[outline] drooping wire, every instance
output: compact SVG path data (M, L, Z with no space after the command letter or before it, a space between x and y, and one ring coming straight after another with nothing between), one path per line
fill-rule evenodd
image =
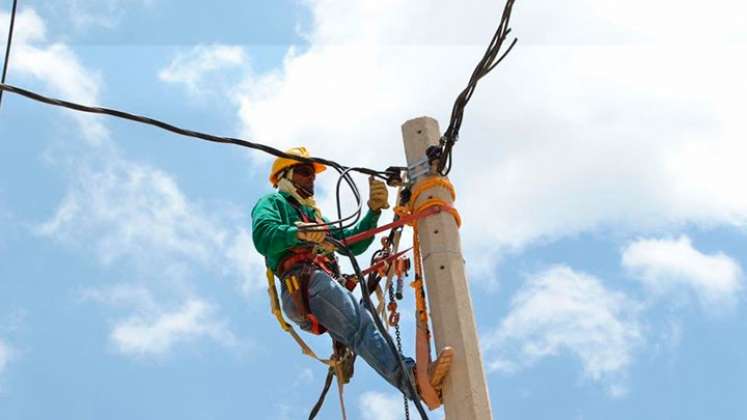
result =
M452 163L452 149L458 139L463 117L464 110L474 91L479 80L495 68L515 46L518 39L514 38L504 53L500 54L505 41L511 30L509 26L512 10L515 0L507 0L501 18L499 25L484 55L475 68L466 87L458 96L453 106L449 125L441 139L441 155L438 170L442 176L446 176L450 172Z
M346 168L336 167L332 167L337 170L339 174L336 186L336 198L338 219L333 221L304 224L297 228L301 231L327 229L333 226L341 232L355 225L358 221L362 212L362 199L357 185L350 175L350 172L356 168ZM341 190L342 181L345 181L353 194L356 202L356 210L350 215L342 217Z
M348 167L328 159L313 157L307 158L288 154L278 149L263 144L230 137L223 137L186 129L158 120L113 109L88 106L44 96L34 92L6 84L0 84L0 92L7 91L20 95L39 102L83 112L97 114L104 114L157 127L176 134L217 143L232 144L261 151L279 157L295 160L301 163L320 163L333 168L341 174L338 180L338 186L337 190L339 196L340 184L343 179L349 186L357 201L357 210L349 216L328 222L307 225L301 229L305 230L322 228L339 224L343 229L354 225L360 217L362 206L359 190L350 176L350 172L358 172L384 180L388 179L389 174L385 171L378 171L363 167ZM342 224L353 218L352 223Z
M352 226L359 220L362 209L362 202L360 194L356 184L349 175L350 169L348 169L340 173L336 188L336 193L337 215L340 220L339 227L340 231ZM356 209L352 216L347 217L355 216L355 218L349 225L344 225L342 222L348 218L343 219L342 214L342 210L341 193L340 189L342 180L346 181L350 187L356 199Z
M0 83L5 84L9 64L10 52L12 44L12 40L14 31L15 20L17 8L17 0L13 0L12 9L10 17L10 21L8 34L3 65L2 76ZM2 104L3 90L0 90L0 107Z
M30 99L50 105L66 108L82 112L107 115L148 125L154 126L179 135L217 143L232 144L261 151L275 156L294 160L304 163L316 163L361 173L381 179L386 180L388 175L386 171L380 171L363 167L348 167L331 160L317 157L311 157L307 158L288 154L276 148L259 143L231 137L224 137L186 129L152 118L108 108L88 106L45 96L31 91L7 84L0 84L0 90L20 95Z

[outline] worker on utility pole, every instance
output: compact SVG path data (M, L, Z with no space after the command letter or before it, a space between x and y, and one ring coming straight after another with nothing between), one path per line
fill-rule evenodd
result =
M387 187L384 182L370 178L369 210L356 226L343 230L330 226L324 229L307 230L301 227L327 222L314 201L314 184L316 175L327 168L318 162L312 164L285 158L277 158L273 163L269 178L271 185L278 190L261 198L252 210L253 239L255 247L265 258L267 267L280 279L282 308L286 315L303 330L316 334L328 332L332 338L362 357L372 368L409 398L413 400L408 383L414 376L415 362L410 358L403 359L407 375L402 374L399 360L375 326L372 315L342 283L333 247L325 241L328 235L338 240L376 227L383 209L389 208ZM454 354L448 352L433 363L431 378L438 386L442 382ZM354 256L363 253L373 241L372 237L349 246ZM309 153L303 146L287 150L286 154L309 158Z

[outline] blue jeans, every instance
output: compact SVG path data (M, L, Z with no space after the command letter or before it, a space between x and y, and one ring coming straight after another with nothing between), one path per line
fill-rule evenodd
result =
M373 369L410 399L413 399L407 384L408 379L401 374L398 359L377 329L371 314L359 303L353 294L322 270L313 269L308 286L308 299L310 311L328 331L332 338L344 344L365 360ZM286 315L303 330L310 331L312 322L302 317L287 289L283 280L281 297L283 309ZM405 358L404 363L406 370L410 376L415 363L411 358ZM299 275L300 269L294 269L284 275Z

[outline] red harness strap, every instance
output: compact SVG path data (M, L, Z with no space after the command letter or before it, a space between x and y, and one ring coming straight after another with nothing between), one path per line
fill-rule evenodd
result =
M278 266L278 274L281 279L289 272L298 266L302 266L299 276L292 274L285 278L286 286L297 308L303 317L311 323L311 333L318 335L324 334L327 330L324 326L320 324L318 319L310 310L308 299L308 287L314 267L322 270L334 279L335 275L331 268L332 260L327 256L314 253L311 248L305 246L291 249L291 254L282 260ZM303 221L308 223L310 220L299 205L293 201L290 202L296 210Z
M326 332L326 328L320 324L318 319L310 310L308 298L308 287L314 267L310 264L304 264L299 273L291 273L282 277L287 290L297 309L302 317L311 323L311 327L310 332L316 335L320 335Z

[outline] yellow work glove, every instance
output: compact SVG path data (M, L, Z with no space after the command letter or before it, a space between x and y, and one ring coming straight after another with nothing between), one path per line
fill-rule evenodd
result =
M383 181L377 180L372 177L369 177L369 187L370 193L368 203L369 208L374 211L378 211L389 208L388 197L388 190L385 183Z
M300 240L320 244L325 241L327 230L303 230L299 229L297 233L297 238ZM314 225L314 223L297 222L295 226L301 227L305 226Z

